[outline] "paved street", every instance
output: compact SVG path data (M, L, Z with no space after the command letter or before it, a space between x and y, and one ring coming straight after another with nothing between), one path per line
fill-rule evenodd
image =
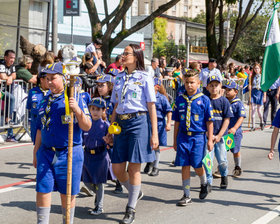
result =
M199 178L192 172L191 187L191 196L194 202L186 207L176 207L176 201L182 197L180 167L170 167L169 163L174 159L175 153L170 147L162 148L160 168L160 175L156 177L150 177L143 174L143 180L142 189L145 195L142 200L138 203L135 223L143 223L147 224L158 223L225 223L229 224L234 223L242 224L252 223L258 219L261 224L270 222L275 224L280 222L279 211L280 211L279 168L278 152L273 161L269 161L267 157L272 129L267 129L259 131L244 133L242 152L242 164L243 174L241 178L235 179L230 176L228 190L219 190L220 179L214 179L213 190L204 201L198 199L199 189ZM32 166L32 145L28 144L17 147L8 145L0 146L0 219L0 223L6 224L11 223L36 223L36 215L34 182L27 182L35 176L35 170ZM94 198L78 195L75 217L75 223L117 223L123 216L124 209L127 202L127 193L116 195L112 193L114 186L110 181L105 189L104 214L97 217L89 215L88 211L94 203ZM61 217L60 202L58 193L53 193L50 223L61 223ZM228 153L230 174L233 169L233 161L232 154ZM169 144L172 145L172 132L169 132Z

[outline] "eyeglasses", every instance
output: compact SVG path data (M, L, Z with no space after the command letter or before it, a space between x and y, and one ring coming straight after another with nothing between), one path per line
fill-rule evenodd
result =
M122 55L123 56L125 57L129 55L134 55L134 53L128 52L123 52Z

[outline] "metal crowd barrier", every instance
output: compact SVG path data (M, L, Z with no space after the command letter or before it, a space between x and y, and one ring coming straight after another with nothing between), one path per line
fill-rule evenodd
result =
M19 128L14 136L16 136L20 134L19 141L26 132L30 135L29 120L29 113L26 107L28 92L33 86L33 85L22 80L15 80L11 85L7 86L5 80L0 80L1 99L0 102L0 131L2 132L7 129L12 128Z

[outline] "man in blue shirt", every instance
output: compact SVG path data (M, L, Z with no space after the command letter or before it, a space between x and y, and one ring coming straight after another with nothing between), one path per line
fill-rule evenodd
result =
M213 58L210 58L209 60L208 67L201 70L200 74L199 75L199 79L201 80L203 88L203 93L208 96L210 95L207 89L206 88L207 84L207 80L210 76L215 75L219 77L222 82L223 79L220 70L216 68L217 66L217 60Z

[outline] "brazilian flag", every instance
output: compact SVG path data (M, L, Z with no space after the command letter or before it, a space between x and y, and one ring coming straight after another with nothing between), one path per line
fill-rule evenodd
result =
M228 134L224 136L223 137L224 142L226 150L228 151L233 148L235 147L234 136L232 133L230 134Z
M208 152L202 161L204 163L205 167L209 173L212 171L213 162L212 161L209 153Z

